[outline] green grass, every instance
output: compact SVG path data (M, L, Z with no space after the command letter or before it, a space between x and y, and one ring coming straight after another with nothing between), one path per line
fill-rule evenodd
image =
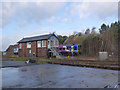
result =
M39 64L48 64L48 62L54 62L59 60L55 58L50 59L46 58L32 57L2 57L2 61L8 61L8 60L12 61L16 60L14 61L25 61L31 59L35 59L38 65Z
M31 59L35 59L38 65L39 64L48 64L48 62L55 63L53 62L59 63L63 63L76 64L84 65L85 64L94 64L101 65L102 60L101 62L97 62L100 60L90 61L85 62L87 61L74 62L73 63L74 59L76 60L74 57L71 63L71 59L65 59L61 60L54 58L50 59L46 58L34 57L2 57L2 59L3 61L8 60L22 61L25 61ZM110 60L104 60L106 61L102 63L106 64L110 64L114 62L107 62ZM85 58L84 60L86 60ZM117 63L116 61L115 63ZM86 56L86 58L87 58L87 57ZM70 60L70 61L69 62L69 60Z

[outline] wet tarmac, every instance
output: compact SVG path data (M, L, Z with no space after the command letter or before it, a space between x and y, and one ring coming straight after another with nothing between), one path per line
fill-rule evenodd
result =
M108 70L102 69L88 68L82 67L68 66L60 65L46 64L42 64L40 65L35 65L19 67L13 68L15 67L10 67L2 68L2 87L5 88L102 88L107 85L111 85L113 88L115 85L118 81L118 71L116 70Z

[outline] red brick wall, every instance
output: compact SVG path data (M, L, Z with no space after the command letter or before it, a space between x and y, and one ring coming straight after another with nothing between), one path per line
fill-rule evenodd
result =
M26 50L27 44L26 43L22 43L22 47L23 48L19 49L18 54L20 57L26 57ZM20 47L20 44L17 45Z
M37 44L37 42L35 41L31 43L31 52L32 56L33 56L37 57L36 56ZM35 53L35 55L32 54Z
M32 49L30 48L26 48L26 55L25 53L26 57L32 57L32 50L30 54L29 51L30 50Z
M19 48L18 53L18 54L21 58L23 56L22 51L23 53L22 49L19 49L20 45L20 44L18 44L18 50ZM22 45L22 47L23 47L23 46Z
M31 48L27 48L27 42L25 48L24 49L26 58L27 57L36 57L36 50L37 42L35 41L33 42L31 42ZM31 54L30 52L31 49Z
M7 48L6 52L6 56L9 56L7 57L18 55L17 51L15 54L14 49L14 48L18 48L18 45L11 45Z
M48 40L46 40L46 47L48 47Z
M26 49L27 45L28 44L24 43L22 45L22 53L23 55L21 56L26 57Z
M37 46L37 56L40 57L47 57L47 39L46 41L46 47L42 47L42 41L41 43L41 47L38 48Z
M45 47L43 48L39 48L37 49L38 55L36 56L41 57L47 57L47 48Z
M35 53L35 58L36 56L41 57L47 57L47 39L46 42L46 47L43 47L38 48L37 46L37 42L36 41L32 42L31 43L31 48L27 48L27 43L22 43L22 48L21 50L20 48L18 53L20 57L33 57L34 56L33 53ZM30 55L29 50L31 50L31 54ZM41 45L42 47L42 42L41 41Z

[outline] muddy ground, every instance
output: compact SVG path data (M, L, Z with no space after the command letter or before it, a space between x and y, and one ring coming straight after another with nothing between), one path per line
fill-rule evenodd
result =
M2 68L2 82L3 88L102 88L107 85L111 85L113 88L115 85L118 81L118 72L119 71L115 70L97 69L93 68L80 67L70 66L60 65L46 64L43 64L39 65L24 66L20 67L10 67Z

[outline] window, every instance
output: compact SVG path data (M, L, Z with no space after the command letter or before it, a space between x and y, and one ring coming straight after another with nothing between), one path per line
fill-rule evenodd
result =
M29 50L30 55L31 54L31 50Z
M35 56L35 52L33 52L33 56Z
M54 46L57 46L57 42L58 41L54 40Z
M15 53L19 52L18 51L18 48L14 48L13 51Z
M58 46L58 42L57 40L55 46Z
M27 44L27 48L31 48L31 42L28 42Z
M62 49L65 50L65 47Z
M22 49L22 43L19 44L19 49Z
M62 48L59 48L59 50L62 50Z
M50 44L49 40L48 42L48 46Z
M37 41L37 47L41 47L41 41Z
M46 40L43 40L42 43L42 47L46 47Z
M56 46L56 43L54 39L53 43L54 41L54 45L52 46Z
M67 45L67 50L69 50L69 47Z
M58 46L58 41L57 40L53 40L53 45L51 45L55 47Z
M71 46L71 50L73 53L73 46Z
M67 46L67 50L70 50L72 48L69 46Z
M77 50L77 46L74 46L74 50Z

